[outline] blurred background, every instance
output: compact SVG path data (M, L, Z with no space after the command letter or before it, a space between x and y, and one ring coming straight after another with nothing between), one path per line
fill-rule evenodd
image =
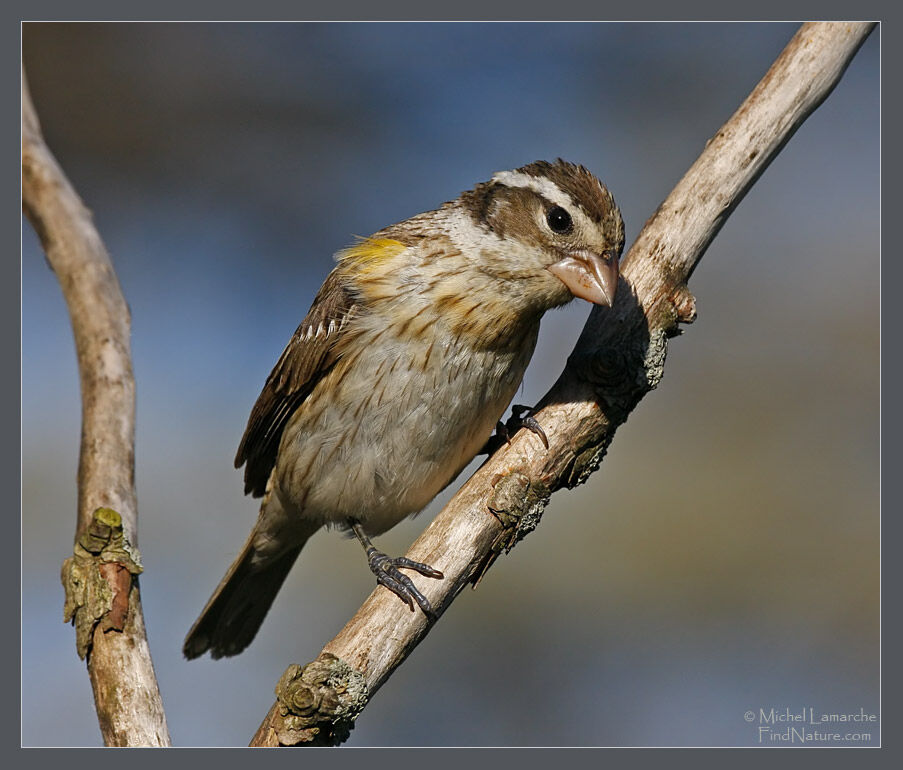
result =
M499 170L558 156L586 165L610 186L625 216L628 244L713 134L753 88L797 28L786 24L28 24L23 30L24 64L48 142L95 216L131 307L138 396L137 464L143 599L151 646L173 739L177 745L246 745L273 700L273 687L288 663L311 661L369 594L373 582L356 542L323 531L309 544L252 647L235 659L186 662L179 652L184 635L245 538L257 511L231 461L257 393L332 264L330 255L352 240L450 199ZM700 319L671 344L665 378L622 426L601 468L584 487L555 495L540 527L492 569L476 592L466 591L360 717L348 745L759 745L758 723L744 720L745 711L879 712L879 42L874 32L826 103L805 123L731 217L692 277ZM60 290L29 224L24 223L22 261L22 437L23 467L22 740L25 745L101 745L89 682L62 614L61 561L70 553L75 522L80 396L72 338ZM518 403L536 402L559 373L590 308L583 302L548 315ZM403 553L463 478L422 514L378 539L388 553ZM50 690L58 720L50 737L44 719Z

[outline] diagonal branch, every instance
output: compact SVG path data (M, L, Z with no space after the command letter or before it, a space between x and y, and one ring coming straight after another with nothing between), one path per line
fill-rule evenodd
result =
M468 583L476 583L502 550L506 551L536 526L552 492L584 482L598 466L618 426L662 377L667 338L679 333L678 324L695 320L695 301L685 284L711 241L747 191L797 129L831 92L875 23L810 23L802 26L745 102L707 144L705 150L644 227L626 258L614 308L594 308L562 375L542 401L537 416L549 439L548 451L534 435L524 430L476 471L410 549L407 557L433 565L447 576L443 581L426 581L421 589L440 615ZM315 661L305 666L290 665L276 688L278 697L251 742L253 746L338 744L344 741L363 707L432 627L422 613L412 613L387 591L377 588Z
M78 477L78 515L74 553L63 566L63 580L66 591L65 619L75 622L79 655L86 659L105 745L128 746L169 745L170 740L144 627L137 576L141 569L137 549L137 504L134 483L134 436L135 388L130 355L130 316L109 256L90 215L45 143L22 71L22 207L41 240L50 265L59 279L69 311L77 351L82 397L82 427Z

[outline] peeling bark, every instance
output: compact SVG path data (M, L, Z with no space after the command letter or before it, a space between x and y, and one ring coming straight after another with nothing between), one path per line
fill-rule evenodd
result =
M77 652L87 663L104 744L118 746L162 746L171 743L145 632L137 575L141 571L137 551L137 503L134 484L134 436L135 388L130 355L130 317L111 260L87 210L44 142L23 72L22 77L22 207L39 237L48 260L62 287L73 329L79 368L82 403L82 428L78 475L78 509L74 554L62 567L66 593L65 617L76 625Z

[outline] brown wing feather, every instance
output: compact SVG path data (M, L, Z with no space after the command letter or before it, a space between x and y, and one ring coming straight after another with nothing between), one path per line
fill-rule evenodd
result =
M264 494L267 482L275 463L282 433L289 419L335 362L335 345L355 310L354 298L333 270L327 278L314 300L309 312L292 337L269 376L251 412L246 429L235 458L236 469L246 463L244 476L246 493L258 497Z

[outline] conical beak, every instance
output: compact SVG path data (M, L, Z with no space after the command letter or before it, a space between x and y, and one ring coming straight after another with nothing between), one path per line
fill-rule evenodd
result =
M582 250L571 252L568 256L546 268L564 283L574 296L599 305L611 306L614 300L618 281L618 261L616 251L605 251L601 255Z

